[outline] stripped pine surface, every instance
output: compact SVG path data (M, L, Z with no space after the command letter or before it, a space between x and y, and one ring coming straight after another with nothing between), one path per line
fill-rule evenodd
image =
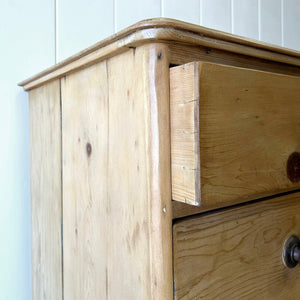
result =
M64 278L64 299L100 299L106 294L107 284L107 222L107 164L108 124L108 93L106 63L102 62L61 79L62 113L63 185L63 246L64 264L63 268Z
M287 299L297 299L300 293L300 287L297 283L300 278L300 268L288 269L282 261L282 253L285 240L292 235L300 236L300 211L299 192L287 195L217 212L204 214L196 217L176 222L173 227L174 271L174 287L175 299Z
M59 80L55 80L31 91L29 104L30 118L31 172L31 192L32 250L32 294L33 300L46 299L44 300L62 299L62 255L61 232L61 140L60 101L60 89Z
M171 137L172 184L172 198L179 201L199 205L204 209L241 202L300 188L300 172L297 166L300 162L300 149L299 145L300 129L299 123L300 113L300 77L290 76L209 63L195 63L175 67L170 69Z

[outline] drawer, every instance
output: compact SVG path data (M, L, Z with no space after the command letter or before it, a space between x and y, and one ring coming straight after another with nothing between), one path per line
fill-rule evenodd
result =
M288 195L269 200L265 200L259 203L248 204L235 208L207 214L175 223L173 229L175 299L298 299L300 294L300 265L290 269L284 265L282 257L283 249L286 240L293 235L300 236L300 193L294 193Z
M218 207L276 194L295 189L300 187L300 77L290 76L210 63L193 62L188 64L170 68L171 161L172 173L172 199L186 203L208 207Z

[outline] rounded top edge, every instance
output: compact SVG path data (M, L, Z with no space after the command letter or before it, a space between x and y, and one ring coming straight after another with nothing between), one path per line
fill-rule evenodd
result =
M223 42L232 43L233 46L246 46L250 48L267 51L271 53L279 54L297 59L299 58L299 65L300 63L300 51L298 51L275 45L244 37L225 32L178 20L167 18L152 18L140 21L112 35L76 54L29 78L19 83L18 85L24 87L25 90L31 89L29 87L34 86L31 83L36 81L42 77L49 76L52 72L59 73L60 69L64 69L72 63L90 55L90 54L110 45L115 44L108 51L111 53L123 47L128 47L129 43L134 44L146 43L156 38L156 33L152 31L149 35L145 34L139 35L136 33L151 29L160 29L157 31L160 41L166 40L170 42L169 30L179 30L181 33L181 38L180 42L191 43L189 39L185 39L184 33L197 35L201 38L209 38L214 39L218 42ZM117 42L127 38L126 43ZM64 75L63 70L59 75ZM127 39L132 35L134 35L131 39ZM110 54L106 51L106 57ZM251 56L251 52L249 50L249 56Z

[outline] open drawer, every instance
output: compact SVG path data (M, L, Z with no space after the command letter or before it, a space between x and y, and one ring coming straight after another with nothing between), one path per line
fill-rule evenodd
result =
M291 194L249 204L244 204L234 208L221 210L217 212L201 214L196 217L181 220L174 224L173 229L174 285L174 299L292 299L299 299L300 291L300 267L296 262L288 267L284 262L284 258L288 258L289 250L295 243L288 243L292 237L297 240L300 236L300 193L291 193Z
M290 76L210 63L193 62L185 65L170 68L171 161L172 171L172 199L186 203L208 207L218 207L292 190L300 187L300 77Z

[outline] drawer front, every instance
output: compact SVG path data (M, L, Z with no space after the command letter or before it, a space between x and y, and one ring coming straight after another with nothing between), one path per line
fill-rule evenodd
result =
M283 248L286 240L293 235L300 237L300 192L257 203L244 205L236 208L208 214L176 223L173 228L175 299L298 299L300 295L300 265L292 269L285 266L282 258Z
M275 194L299 188L300 168L300 78L296 77L208 63L196 63L170 68L171 149L172 175L172 199L205 207L217 207Z

